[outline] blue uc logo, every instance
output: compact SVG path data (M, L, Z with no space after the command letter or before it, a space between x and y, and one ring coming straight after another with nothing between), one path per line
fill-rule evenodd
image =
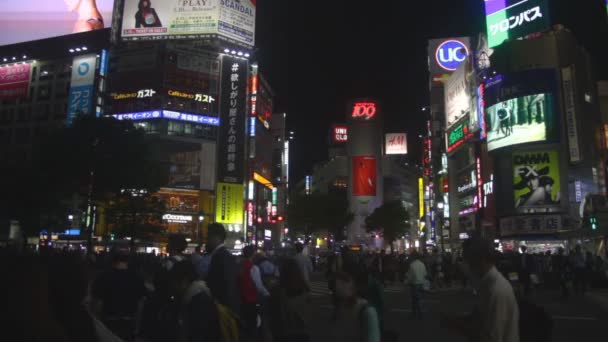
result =
M439 66L447 71L455 71L461 63L465 60L469 53L467 46L462 42L458 40L446 40L438 46L435 53L435 57L436 61Z
M80 64L79 63L78 69L78 71L77 69L79 75L82 76L86 75L89 71L90 70L90 66L89 63L85 62L84 62Z

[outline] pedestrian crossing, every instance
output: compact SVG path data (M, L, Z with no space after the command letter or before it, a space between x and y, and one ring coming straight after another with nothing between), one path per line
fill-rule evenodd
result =
M315 281L311 281L310 285L311 291L311 296L331 296L331 291L329 290L327 281L323 280L317 280ZM390 293L397 294L405 292L405 288L403 284L396 282L391 283L393 284L387 284L384 288L384 293Z

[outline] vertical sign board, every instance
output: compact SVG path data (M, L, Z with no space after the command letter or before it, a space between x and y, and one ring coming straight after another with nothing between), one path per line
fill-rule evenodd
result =
M14 99L27 97L29 85L31 65L29 64L14 64L16 65L11 65L0 68L0 100L9 99Z
M563 95L566 118L567 132L569 147L570 162L575 163L581 161L581 156L578 136L576 112L575 93L573 81L573 74L571 66L566 68L562 68L562 75Z
M376 158L373 156L356 156L352 158L353 180L353 190L352 194L355 196L376 196Z
M92 111L94 86L96 63L96 54L89 54L87 55L78 56L74 58L72 67L71 84L68 100L68 111L66 121L66 125L70 125L78 115L89 115Z
M224 56L222 62L222 71L220 109L220 125L218 141L218 182L242 184L244 177L244 162L246 111L247 62L245 60Z
M238 224L242 225L244 216L243 207L243 200L244 186L241 184L218 183L217 190L216 213L216 223Z

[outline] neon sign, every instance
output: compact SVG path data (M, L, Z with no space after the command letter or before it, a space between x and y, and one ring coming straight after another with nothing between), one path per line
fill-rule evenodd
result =
M214 126L219 126L220 122L219 118L215 117L193 114L164 110L158 110L154 111L138 112L132 113L114 114L113 117L119 120L128 120L137 121L162 118L179 121L190 122Z
M371 119L375 116L377 112L376 103L372 102L358 102L354 104L352 114L352 118L362 118L366 120L370 120Z
M467 116L467 119L460 122L449 129L447 133L447 149L448 153L452 152L474 136L474 133L469 130L469 120Z
M466 58L470 54L467 47L462 41L451 39L453 40L448 40L440 44L437 48L435 54L435 58L438 65L443 69L447 71L455 71L458 67Z
M334 126L333 129L333 142L336 143L343 143L348 141L348 128L345 126Z
M192 100L199 102L208 103L212 103L216 101L216 99L209 95L197 93L198 94L193 94L175 90L168 90L167 94L170 96L184 98Z

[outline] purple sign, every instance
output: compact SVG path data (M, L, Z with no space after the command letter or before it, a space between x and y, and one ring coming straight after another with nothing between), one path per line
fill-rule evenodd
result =
M501 10L505 9L509 0L485 0L485 6L486 16L492 14ZM524 0L522 1L516 1L519 2L525 2L529 0Z

